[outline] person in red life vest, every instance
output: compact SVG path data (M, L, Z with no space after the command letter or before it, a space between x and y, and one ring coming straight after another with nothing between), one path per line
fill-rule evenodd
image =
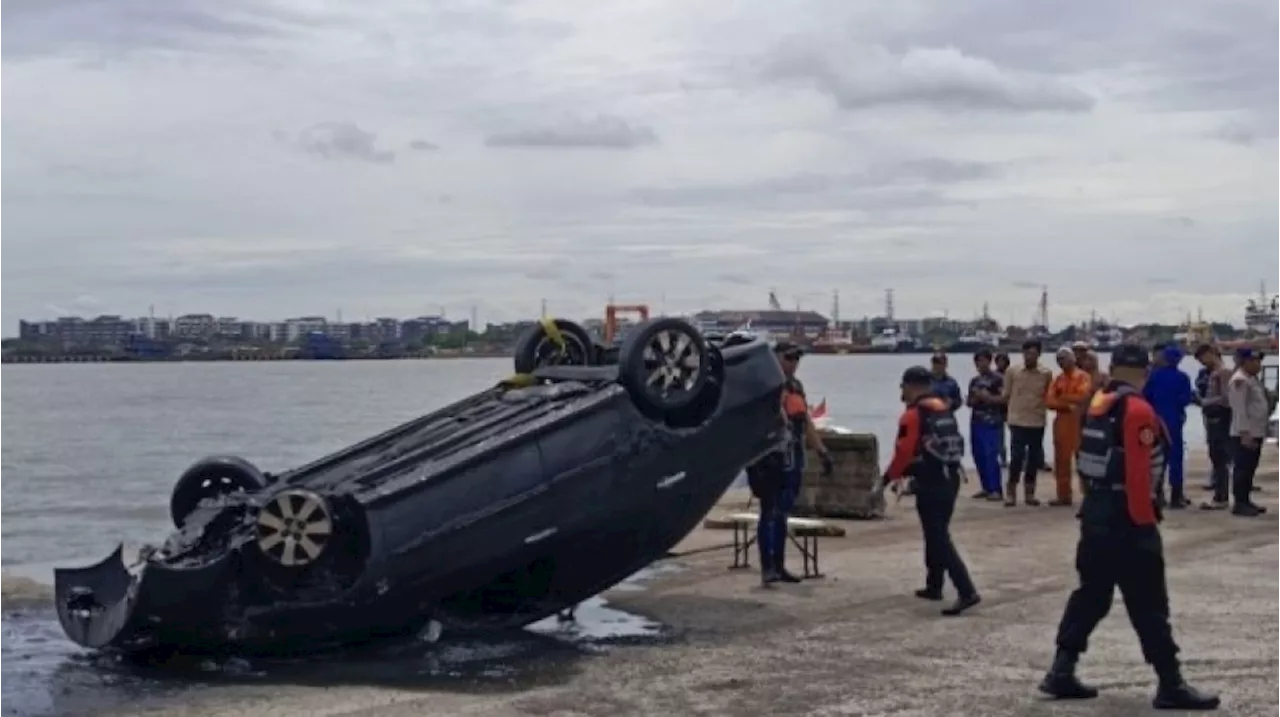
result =
M761 564L761 578L764 585L780 582L795 583L801 580L785 569L785 554L788 518L798 496L805 466L806 445L816 453L822 463L823 475L830 475L833 469L832 460L811 418L803 385L794 375L804 351L790 341L778 341L775 352L786 379L782 396L781 409L787 427L785 444L782 449L767 455L748 468L748 480L752 491L760 501L760 512L757 528L757 542Z
M905 370L901 384L901 399L907 406L900 419L894 454L884 476L885 482L895 484L909 477L914 479L916 507L923 531L926 574L925 588L916 591L916 597L928 600L942 600L944 579L948 574L959 598L941 613L948 616L959 615L981 601L963 560L952 542L949 528L960 486L961 461L964 455L964 441L949 403L932 392L934 378L928 369L916 366Z
M1099 691L1080 682L1075 671L1078 657L1086 651L1089 636L1111 609L1115 588L1119 588L1146 661L1154 667L1159 683L1152 705L1157 709L1216 709L1219 697L1198 691L1183 680L1172 634L1161 537L1158 526L1161 517L1154 493L1165 472L1170 441L1159 417L1141 393L1149 371L1149 354L1141 346L1125 345L1112 352L1111 382L1092 397L1087 408L1077 460L1078 476L1087 487L1079 514L1082 529L1075 556L1080 586L1070 595L1056 637L1057 650L1051 667L1039 685L1040 691L1059 699L1084 699L1096 697Z

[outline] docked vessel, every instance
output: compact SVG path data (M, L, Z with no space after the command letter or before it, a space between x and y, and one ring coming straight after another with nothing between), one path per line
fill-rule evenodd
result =
M1245 311L1245 324L1248 329L1257 333L1267 335L1276 335L1280 330L1280 295L1271 295L1269 299L1266 292L1265 282L1260 286L1259 297L1248 301Z
M1004 338L993 332L979 329L960 336L946 347L947 352L958 353L973 353L983 349L996 350Z

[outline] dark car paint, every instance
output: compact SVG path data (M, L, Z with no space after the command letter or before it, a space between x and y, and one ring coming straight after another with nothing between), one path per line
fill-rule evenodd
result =
M767 345L760 341L723 349L724 379L718 406L710 418L694 428L673 428L643 416L625 389L597 366L578 371L589 382L485 392L280 476L262 492L201 507L166 545L173 558L151 557L136 576L126 573L118 550L95 567L55 571L58 614L69 637L85 646L143 650L160 645L193 651L294 652L406 633L431 619L462 628L519 626L552 615L616 584L663 555L692 530L748 463L776 446L782 435L778 409L783 376ZM357 532L349 555L359 574L313 576L284 590L266 587L258 573L265 567L252 541L252 510L280 491L297 486L319 492L351 514L346 530ZM73 610L75 588L92 588L91 611Z

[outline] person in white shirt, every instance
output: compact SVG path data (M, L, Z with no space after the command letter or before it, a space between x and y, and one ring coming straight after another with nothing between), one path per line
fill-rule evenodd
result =
M1260 458L1263 443L1266 437L1270 410L1270 401L1259 376L1262 366L1262 353L1249 348L1242 348L1236 351L1236 370L1227 385L1227 399L1231 412L1229 433L1233 450L1232 485L1234 504L1231 511L1234 516L1255 517L1265 512L1264 508L1253 503L1251 499L1253 480Z

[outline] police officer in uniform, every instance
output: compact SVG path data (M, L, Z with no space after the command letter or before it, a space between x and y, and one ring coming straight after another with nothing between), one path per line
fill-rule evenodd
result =
M885 482L895 484L907 477L914 478L916 507L922 526L926 572L925 588L916 591L916 597L928 600L942 600L944 578L949 575L959 599L942 611L943 615L956 616L980 603L980 597L952 540L948 529L961 484L961 463L964 453L964 442L949 402L933 393L934 376L925 367L911 367L902 376L901 399L908 406L900 418L894 456L885 474Z
M1149 369L1149 354L1140 346L1125 345L1112 352L1111 382L1093 396L1086 412L1077 463L1080 480L1088 487L1080 511L1081 531L1076 560L1080 585L1069 597L1056 637L1057 651L1051 668L1039 685L1040 691L1056 698L1081 699L1097 697L1097 690L1080 682L1075 673L1078 656L1086 651L1088 637L1109 611L1118 586L1147 662L1153 666L1159 681L1153 705L1156 709L1217 709L1219 698L1190 687L1182 677L1169 621L1169 605L1155 491L1165 471L1169 440L1152 406L1140 394Z

